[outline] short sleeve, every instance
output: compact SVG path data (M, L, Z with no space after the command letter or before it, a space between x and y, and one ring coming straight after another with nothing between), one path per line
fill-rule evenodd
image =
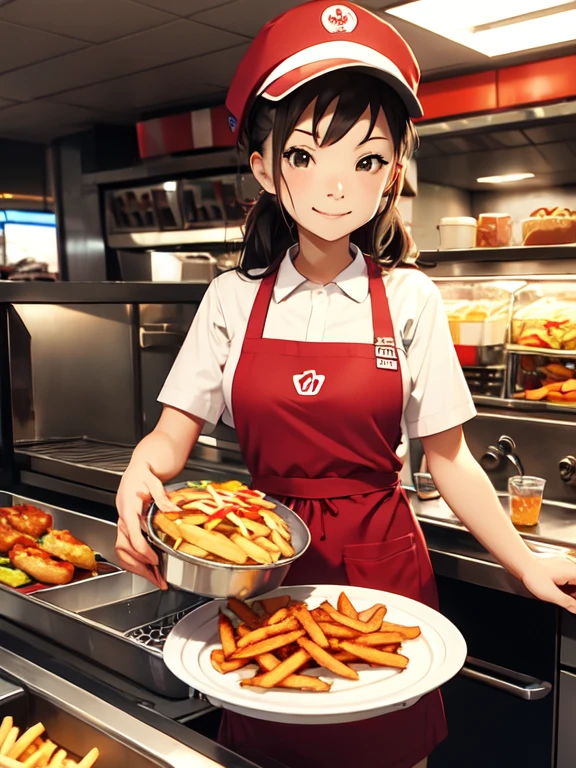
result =
M438 433L462 424L475 416L476 412L469 389L455 351L445 311L439 291L432 281L427 281L427 296L417 320L412 339L407 351L407 359L412 388L404 413L409 438L418 438Z
M191 414L213 425L217 423L225 408L222 385L223 371L229 352L229 339L218 293L218 279L211 282L195 316L181 349L158 397L160 402Z

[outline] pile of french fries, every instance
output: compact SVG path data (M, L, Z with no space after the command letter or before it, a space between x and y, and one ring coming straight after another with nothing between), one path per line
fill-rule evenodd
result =
M2 721L0 728L0 768L92 768L99 756L99 751L96 747L88 752L85 757L78 761L69 756L67 752L49 739L42 737L46 734L44 726L41 722L20 733L20 729L15 725L12 716L6 716Z
M206 484L201 487L184 488L168 493L170 500L180 508L180 512L158 512L154 515L153 524L157 534L167 544L177 551L214 562L241 565L270 565L284 558L291 558L295 553L288 524L275 511L276 505L264 498L264 493L250 489L238 482L231 481L223 484Z
M256 663L257 669L253 677L242 679L239 685L246 687L293 689L302 691L325 692L331 689L332 682L301 673L306 669L321 667L339 677L356 681L360 677L351 664L367 664L373 667L385 667L403 670L408 666L408 658L400 653L403 642L420 637L421 631L418 626L409 627L384 621L388 609L380 603L358 613L346 594L342 592L335 607L325 600L319 607L310 610L305 602L293 601L287 596L262 600L250 605L236 599L229 599L227 607L235 619L234 623L226 613L220 613L218 624L221 647L211 652L211 664L222 675Z

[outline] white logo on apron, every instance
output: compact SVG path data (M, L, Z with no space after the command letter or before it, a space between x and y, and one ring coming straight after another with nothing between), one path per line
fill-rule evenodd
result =
M325 375L317 374L315 370L308 370L300 374L293 376L293 380L296 391L299 395L308 396L313 396L318 394L325 380Z

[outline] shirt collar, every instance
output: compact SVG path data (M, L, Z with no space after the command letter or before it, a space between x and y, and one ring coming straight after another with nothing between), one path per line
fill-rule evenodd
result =
M369 282L367 266L364 258L357 246L351 244L351 250L354 256L353 261L340 273L332 281L350 298L359 303L363 302L367 298L369 290ZM308 280L300 274L294 265L293 260L297 252L297 245L288 250L278 269L277 277L274 289L274 299L277 304L282 301Z

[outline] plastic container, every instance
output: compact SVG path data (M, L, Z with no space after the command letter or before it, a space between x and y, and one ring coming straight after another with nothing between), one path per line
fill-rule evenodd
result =
M576 351L576 283L568 282L540 282L530 283L515 295L511 339L513 344L540 349L544 355L547 349Z
M485 248L506 247L510 245L512 234L512 220L510 215L503 213L484 213L479 215L477 230L476 246Z
M475 247L476 241L477 221L471 217L447 217L441 219L438 227L440 235L440 250L459 249L466 249Z

